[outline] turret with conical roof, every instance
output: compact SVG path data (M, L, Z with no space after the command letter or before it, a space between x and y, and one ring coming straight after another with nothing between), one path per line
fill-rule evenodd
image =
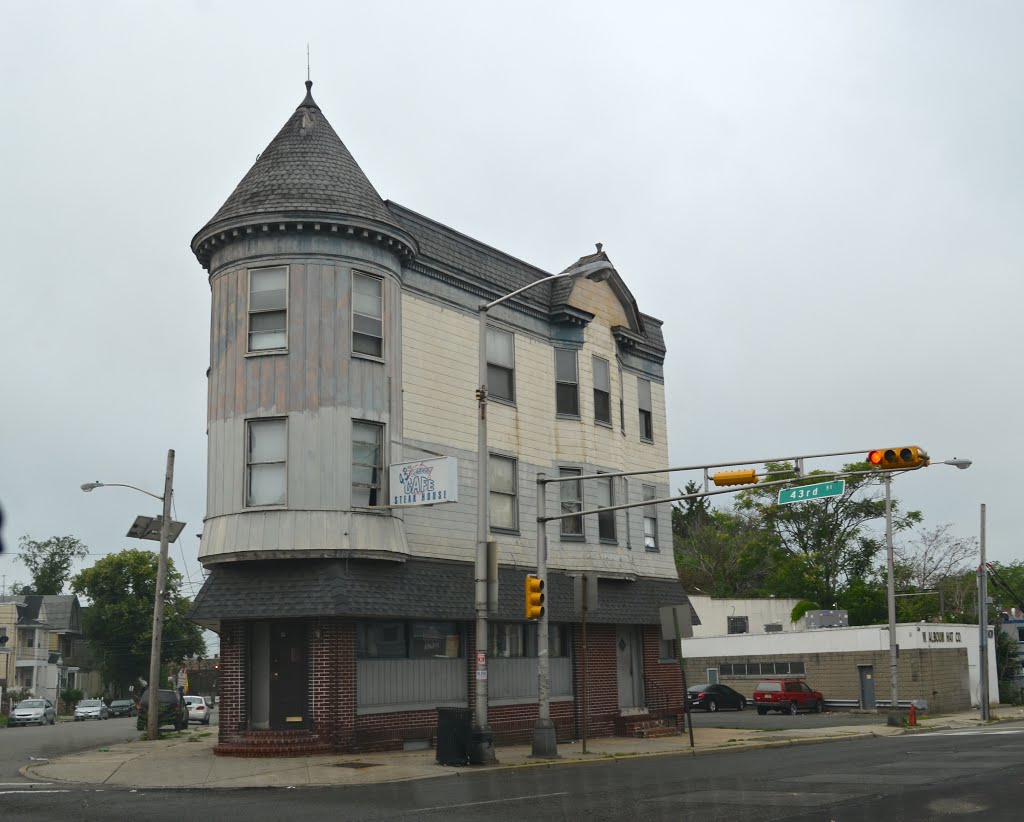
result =
M319 109L307 81L306 96L212 219L194 237L191 247L208 274L211 291L211 350L209 370L207 512L199 554L203 563L351 556L392 558L409 553L403 521L384 504L383 467L401 458L402 427L402 264L417 252L414 238L398 222ZM365 464L353 463L357 452Z
M415 255L415 241L395 220L380 196L323 114L311 94L312 82L307 80L305 97L292 115L214 216L192 239L192 250L207 269L213 254L218 248L253 232L291 230L302 221L318 220L319 230L345 233L388 246L404 256Z

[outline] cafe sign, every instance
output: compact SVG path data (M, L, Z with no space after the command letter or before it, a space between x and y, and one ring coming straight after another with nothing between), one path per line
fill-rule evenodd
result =
M457 459L453 457L442 457L394 464L389 467L390 506L395 507L405 507L440 504L458 501L458 482Z

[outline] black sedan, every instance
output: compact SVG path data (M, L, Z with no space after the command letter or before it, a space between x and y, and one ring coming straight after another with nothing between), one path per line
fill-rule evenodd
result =
M721 684L702 684L690 686L687 691L687 707L691 710L699 708L708 711L713 712L724 708L742 710L746 707L747 701L746 697L729 687Z

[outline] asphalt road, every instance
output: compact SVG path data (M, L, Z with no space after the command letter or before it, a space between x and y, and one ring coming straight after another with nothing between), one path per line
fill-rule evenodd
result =
M24 726L0 728L0 791L29 781L20 775L19 769L38 759L46 759L69 753L74 753L115 743L139 738L135 717L119 717L106 720L93 720L81 722L61 721L52 726ZM214 711L212 715L212 724L216 724L218 712Z
M1024 791L1019 764L1024 758L1024 723L1007 723L983 729L856 740L753 750L728 751L696 757L665 756L492 771L468 771L455 776L389 784L307 789L134 791L38 784L9 792L0 787L4 821L65 819L87 820L136 819L175 822L200 815L221 820L372 820L417 820L455 822L484 819L496 822L562 820L685 820L751 822L830 820L834 822L923 822L927 820L979 819L989 822L1020 820Z

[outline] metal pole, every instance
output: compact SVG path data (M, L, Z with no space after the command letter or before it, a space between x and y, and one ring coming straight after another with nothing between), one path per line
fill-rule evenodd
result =
M979 695L980 717L983 721L988 721L990 717L988 654L987 587L986 552L986 504L980 504L980 564L978 570L978 603L979 625Z
M494 762L495 756L488 721L488 677L487 661L488 639L487 600L487 542L489 529L488 514L489 491L488 480L487 417L487 305L481 305L479 309L479 372L477 470L477 537L475 569L475 604L476 626L475 648L477 657L474 726L477 733L474 743L476 760L484 764Z
M896 638L896 619L894 565L891 500L891 475L887 473L884 478L885 492L886 545L887 555L887 597L890 661L890 709L887 725L900 727L902 720L898 698L898 650Z
M158 715L159 709L158 691L160 685L164 600L167 577L168 552L175 452L171 448L167 456L160 537L160 549L154 599L151 654L149 677L149 689L147 725L147 739L153 740L157 739L159 723Z
M581 658L582 666L581 687L582 709L582 753L587 754L587 734L588 730L587 703L587 693L588 689L587 678L587 621L588 609L587 605L588 587L588 575L584 574L581 581L582 593L582 651ZM539 525L546 528L546 524Z
M680 669L683 701L684 723L688 729L690 746L694 748L694 742L692 722L692 715L688 708L687 697L688 689L682 652L680 629L677 610L673 607L672 611L675 630L675 642L677 650L677 656Z
M554 758L558 756L555 728L550 716L550 685L548 615L548 608L544 607L537 623L538 675L538 716L533 735L532 755L536 757ZM546 523L537 522L537 575L547 588L547 560ZM543 515L546 511L546 496L545 475L541 473L537 478L537 499L538 511Z

